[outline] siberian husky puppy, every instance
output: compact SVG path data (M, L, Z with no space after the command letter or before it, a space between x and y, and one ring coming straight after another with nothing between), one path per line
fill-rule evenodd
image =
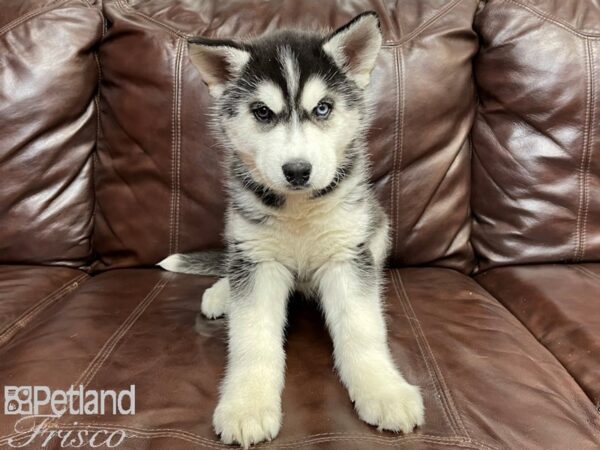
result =
M228 365L212 424L223 442L247 446L276 437L282 424L281 395L284 383L284 332L288 296L296 289L318 298L333 340L335 366L361 419L381 429L408 433L425 420L421 391L406 381L396 367L388 348L382 304L382 270L388 251L388 220L369 183L366 138L371 108L366 90L382 41L378 16L367 11L330 34L285 30L244 42L191 38L188 52L214 99L214 129L227 150L227 184L229 195L225 234L227 249L220 272L218 255L207 253L172 255L159 264L166 270L207 275L221 272L222 278L204 293L201 308L204 315L212 319L228 314L229 346Z

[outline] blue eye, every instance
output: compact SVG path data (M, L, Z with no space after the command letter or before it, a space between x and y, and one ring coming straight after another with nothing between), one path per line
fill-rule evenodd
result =
M318 105L314 108L313 112L316 117L322 119L327 118L331 112L332 108L332 104L324 101L322 101L318 103Z

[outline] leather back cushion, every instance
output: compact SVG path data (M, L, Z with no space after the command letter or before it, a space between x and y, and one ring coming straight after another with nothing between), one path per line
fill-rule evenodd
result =
M470 61L477 50L477 39L471 27L478 0L409 0L401 2L368 0L353 1L289 0L275 2L206 0L202 2L178 0L170 2L113 0L104 3L106 17L111 24L100 51L103 73L101 87L101 134L96 169L98 206L94 245L101 257L96 269L154 264L171 253L220 247L225 203L220 163L223 153L206 126L210 97L187 53L186 36L233 37L256 35L285 26L335 28L365 10L376 10L381 18L386 40L373 75L372 87L377 99L377 112L370 135L370 150L373 163L373 180L393 223L393 265L433 264L469 271L472 266L469 207L470 168L468 135L474 115L474 86Z
M600 94L600 5L586 0L490 0L476 20L476 28L481 35L481 51L474 66L480 95L480 107L473 133L473 244L481 260L480 269L506 264L568 261L573 262L598 260L600 256Z
M93 208L93 181L92 154L96 140L97 120L94 98L100 72L93 52L101 37L103 23L100 11L92 4L79 1L6 0L2 3L0 15L0 263L33 263L81 266L90 258Z

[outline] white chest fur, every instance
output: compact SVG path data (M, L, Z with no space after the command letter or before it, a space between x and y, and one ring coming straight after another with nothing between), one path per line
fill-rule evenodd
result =
M255 261L278 261L297 273L300 278L309 277L312 272L330 260L347 260L354 257L359 244L364 243L368 235L370 218L365 204L349 205L344 203L336 196L324 199L288 198L285 205L280 209L271 212L269 218L260 224L250 223L236 214L230 216L227 233L229 238L240 243L240 248Z

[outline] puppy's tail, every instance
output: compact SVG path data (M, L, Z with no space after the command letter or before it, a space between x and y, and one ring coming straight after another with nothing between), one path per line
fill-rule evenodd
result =
M173 254L161 261L157 265L168 271L182 273L210 276L223 276L225 272L225 251L211 250L196 253L180 254Z

